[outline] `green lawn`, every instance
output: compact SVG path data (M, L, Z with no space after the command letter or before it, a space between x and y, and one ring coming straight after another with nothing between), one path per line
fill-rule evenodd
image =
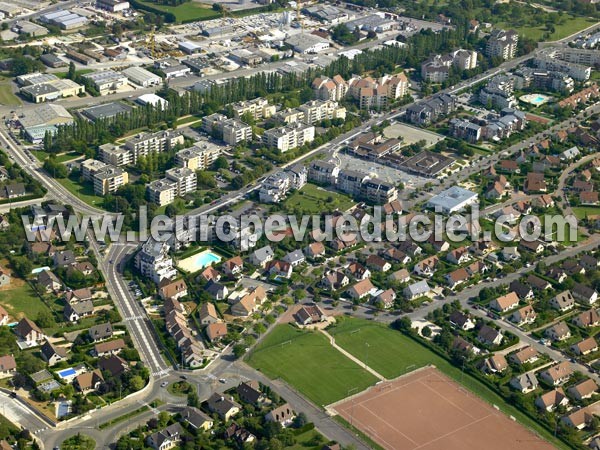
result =
M213 10L210 5L203 4L196 2L186 2L176 6L161 5L151 1L144 1L140 0L139 3L144 4L161 11L169 12L175 15L177 23L184 21L188 22L198 20L208 20L220 17L220 13Z
M597 22L593 19L578 17L574 17L570 16L563 24L558 24L554 26L554 31L547 40L554 41L562 39L588 27ZM527 26L523 27L515 27L507 23L502 22L494 25L496 28L513 29L518 32L520 36L526 37L538 41L540 41L546 30L544 25L536 27L531 27Z
M562 442L555 440L547 430L514 407L509 405L498 395L476 379L466 374L462 374L461 370L419 343L397 331L378 323L366 320L351 318L338 319L339 324L327 330L336 338L336 343L362 361L366 361L367 355L365 342L369 344L368 353L368 365L372 368L388 378L393 378L409 371L428 364L434 365L443 372L489 403L498 405L504 413L515 417L519 422L536 431L544 438L560 448L567 448Z
M289 325L278 325L251 353L248 357L249 364L274 379L281 378L305 395L317 405L326 405L344 398L353 393L359 392L374 384L377 380L374 376L344 356L332 347L325 336L317 332L300 331Z
M78 157L83 156L80 153L72 151L74 152L63 153L56 156L55 158L57 162L62 163L72 160ZM43 162L49 155L47 152L40 150L31 150L31 152L39 161Z
M592 206L583 206L581 207L573 207L572 209L576 217L581 220L586 218L586 216L595 215L600 215L600 207Z
M15 283L20 285L6 289L0 290L0 304L5 307L12 317L16 319L20 318L24 315L33 320L36 318L39 312L50 312L49 308L42 301L28 284L19 279L15 279Z
M102 208L102 197L95 195L92 184L88 183L82 185L68 178L62 179L57 179L57 181L73 194L80 198L83 201L87 203L92 206Z
M0 81L0 104L7 106L18 106L22 104L20 100L12 91L11 85L9 81Z
M93 69L82 69L80 70L76 70L76 75L82 75L90 73L94 71ZM68 71L64 71L66 72L60 72L53 74L55 75L59 78L63 79L67 77L68 73Z
M287 211L299 209L304 213L311 214L319 214L325 211L333 211L337 209L341 211L346 211L356 204L349 196L339 193L329 191L312 184L306 184L303 188L290 195L286 200L284 209Z

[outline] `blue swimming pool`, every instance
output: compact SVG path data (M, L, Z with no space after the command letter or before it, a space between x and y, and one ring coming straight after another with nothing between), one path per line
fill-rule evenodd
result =
M71 368L67 368L57 372L58 376L64 379L65 378L71 377L75 375L76 375L76 373L75 369Z
M178 262L177 265L180 268L188 272L192 273L205 268L213 264L220 263L222 257L209 250L204 250L204 251L188 257Z

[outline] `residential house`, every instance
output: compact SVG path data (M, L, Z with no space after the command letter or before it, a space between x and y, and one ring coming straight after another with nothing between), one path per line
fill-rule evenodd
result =
M545 330L544 335L548 338L555 341L562 341L567 339L571 337L571 333L569 328L564 321L560 321L552 326Z
M110 341L98 343L94 345L94 354L98 357L102 357L112 355L116 355L120 353L122 349L126 347L125 341L122 339L116 339Z
M492 309L503 313L508 311L517 307L519 303L519 299L516 293L511 291L507 294L492 300L489 305Z
M297 249L295 250L290 252L284 256L283 260L288 263L293 267L295 267L305 262L305 257L301 250Z
M561 406L566 406L569 404L569 400L566 396L562 388L559 387L536 398L535 405L540 409L548 412L552 412L556 407Z
M65 319L71 322L77 322L83 318L93 315L94 311L94 306L92 300L85 300L85 301L74 303L73 304L67 303L64 309L64 315Z
M530 364L536 362L539 358L539 353L534 347L530 346L526 346L514 353L509 356L509 359L516 364L520 366L524 364Z
M222 394L215 392L208 398L207 403L208 409L212 412L217 414L222 420L227 421L240 412L241 408L232 398L228 398Z
M213 298L216 300L221 300L225 299L228 295L229 291L226 285L212 281L210 281L205 285L203 290L209 294Z
M58 363L67 359L67 351L62 347L57 346L47 341L41 346L41 354L42 358L47 362L50 367Z
M394 306L394 303L396 299L396 292L392 289L387 289L377 295L374 299L374 303L379 303L380 301L384 308L388 309Z
M260 267L265 268L268 263L274 259L274 253L271 247L268 245L254 251L250 256L250 262L254 265Z
M544 250L544 246L542 242L538 241L529 241L522 239L519 242L519 248L533 253L536 254L541 254Z
M254 380L242 382L237 386L236 391L241 401L257 406L264 404L267 400L267 398L261 390L259 381Z
M268 422L274 422L279 423L282 427L286 427L291 425L296 415L291 407L288 403L286 403L272 410L265 415L265 420Z
M306 247L304 251L307 257L310 258L314 259L325 256L325 247L323 243L319 242L313 242Z
M596 383L593 379L588 378L572 386L567 389L567 393L576 400L580 402L590 398L598 391L598 387Z
M38 274L37 281L38 285L47 293L56 293L60 292L63 288L63 284L54 273L48 270L43 270Z
M159 294L160 298L164 300L169 299L178 299L187 295L188 291L187 285L184 279L171 280L165 279L159 283Z
M459 265L465 263L471 259L467 248L463 246L450 251L446 256L446 260L454 264Z
M568 381L571 376L573 372L569 363L564 361L540 372L540 376L542 380L549 384L553 386L557 386L562 384Z
M211 429L214 424L214 420L197 408L192 406L186 406L184 410L179 413L183 421L196 430L203 431L207 431Z
M503 260L506 261L514 261L520 259L521 257L517 247L504 247L501 251L501 255Z
M349 278L343 273L339 271L327 271L319 283L321 286L330 291L334 291L343 288L349 284Z
M597 270L600 265L600 261L599 259L588 254L584 254L579 257L579 263L587 270Z
M591 309L578 314L572 321L572 323L577 326L584 328L598 326L600 323L600 318L596 309Z
M491 346L496 346L501 344L504 337L500 331L487 325L483 325L479 331L477 337L478 340L486 345Z
M508 368L508 364L505 358L502 354L496 354L489 357L482 361L480 368L484 373L500 373Z
M523 394L526 394L533 391L538 387L539 383L534 373L532 372L522 374L518 375L510 380L509 385Z
M550 306L557 310L561 312L565 312L572 309L575 304L574 298L570 291L567 290L563 292L558 294L550 300Z
M449 322L454 326L462 330L467 331L471 329L475 328L475 324L468 315L458 310L454 310L449 317Z
M527 282L533 289L538 290L546 290L552 288L552 286L548 281L541 278L535 275L531 274L527 277Z
M383 256L393 261L395 261L405 265L410 263L413 259L411 257L402 251L394 247L392 247L383 252Z
M71 305L77 303L91 301L92 299L92 291L88 288L80 288L82 289L70 290L65 293L65 302Z
M547 271L546 274L547 277L557 282L558 283L563 283L568 277L568 275L563 269L554 267Z
M367 257L366 264L371 270L382 272L386 272L391 269L391 264L379 256L374 254L372 254Z
M47 340L47 337L37 325L32 321L24 316L19 322L13 329L15 333L21 340L25 341L28 346L33 346L38 345Z
M596 352L598 349L598 345L594 337L592 336L585 339L571 346L571 350L578 355L586 355L590 353Z
M55 253L53 257L54 267L66 267L71 265L75 263L76 261L74 253L70 250L60 251Z
M222 339L227 336L228 331L226 323L220 322L208 324L205 330L207 336L210 342L216 342Z
M0 326L7 326L10 321L10 317L8 313L5 308L0 305Z
M595 289L592 288L581 283L575 283L571 290L574 298L585 304L589 306L595 304L598 299L598 294Z
M321 322L325 321L327 317L318 305L314 304L310 305L302 305L294 315L296 322L300 325L304 326Z
M14 375L17 371L17 367L16 362L13 355L5 355L0 357L0 377L5 377Z
M459 351L465 354L472 355L477 355L481 353L480 349L464 339L460 336L456 336L452 343L452 349Z
M461 284L465 282L469 279L469 274L467 270L463 268L459 268L445 275L445 280L447 284L450 289L454 289Z
M181 441L183 430L179 423L174 423L162 430L151 434L146 439L146 443L155 450L168 450L177 447Z
M522 326L526 324L530 324L534 323L537 317L537 314L531 305L526 306L521 308L511 314L510 319L512 322L520 326Z
M411 284L403 289L403 293L404 297L408 300L413 300L420 297L425 296L431 292L431 289L426 280L422 280Z
M117 377L129 370L129 366L127 362L122 358L116 355L112 354L107 356L100 358L97 363L99 368L103 371L110 373L113 377Z
M432 277L439 263L439 258L436 256L431 256L415 264L413 271L418 275L430 278Z
M219 281L221 277L221 275L216 269L211 266L208 267L202 271L199 277L204 280L207 281Z
M580 430L584 429L592 423L594 416L594 414L586 407L578 410L567 415L562 417L561 420L562 423L570 427Z
M96 369L90 372L86 372L81 374L76 377L74 383L79 390L83 393L86 394L92 391L98 390L103 383L104 379L100 370Z
M113 331L112 324L109 322L97 325L95 325L89 328L88 333L89 336L93 342L97 342L111 338L113 335Z
M368 278L362 280L358 282L347 290L348 294L352 299L359 300L366 296L371 295L377 290Z
M207 302L201 305L199 312L199 317L201 325L210 325L208 324L219 322L220 318L213 303Z
M407 269L401 269L392 273L388 276L388 281L400 283L400 284L407 283L410 281L410 275Z
M229 276L235 276L239 275L243 272L244 266L243 261L238 255L228 260L223 263L222 269L225 274Z
M246 444L254 442L257 438L251 432L234 422L228 426L224 434L224 438L234 440L237 445L241 448Z
M286 261L280 260L274 260L267 263L266 268L269 275L272 276L289 279L292 274L292 265Z
M357 262L354 262L349 264L346 270L347 274L351 276L357 280L364 280L370 278L371 274L370 270L366 268L361 264Z
M509 286L509 290L516 293L520 300L526 301L534 299L534 292L530 287L518 280L513 280Z

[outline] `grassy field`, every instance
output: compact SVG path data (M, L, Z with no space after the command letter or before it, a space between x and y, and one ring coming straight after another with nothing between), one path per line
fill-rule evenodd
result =
M93 186L89 183L82 185L68 178L58 179L58 182L66 188L70 192L78 197L83 201L87 203L92 206L98 207L102 208L102 197L94 195Z
M295 192L286 199L285 204L285 210L301 209L304 212L310 214L318 214L327 211L333 211L338 208L341 211L346 211L356 204L349 196L342 194L325 190L313 184L307 184L301 189Z
M210 5L203 4L196 2L187 2L177 6L160 5L151 1L140 1L141 4L144 4L161 11L169 12L175 15L177 22L200 20L208 20L220 17L220 14L212 9Z
M10 81L0 78L0 104L7 106L20 106L22 103L20 99L12 92L12 88L10 82Z
M0 291L0 304L5 307L11 316L16 319L26 316L32 320L36 318L39 312L50 312L49 308L47 307L28 284L19 279L15 279L9 288L2 288Z
M360 319L347 318L327 331L336 338L336 343L362 361L366 361L367 355L365 342L369 344L368 359L368 366L379 372L387 378L393 378L428 364L433 364L440 370L491 404L498 405L504 413L515 417L519 422L536 431L544 438L560 448L566 448L564 444L557 440L543 427L515 408L507 404L501 397L474 378L466 374L432 351L399 332L378 323Z
M558 24L554 26L554 31L547 40L551 41L559 40L578 32L594 24L596 22L592 19L571 16L562 24ZM546 30L544 25L536 27L511 27L510 24L501 22L502 23L495 24L496 28L515 29L520 35L537 41L541 40Z
M578 219L585 219L587 215L588 216L593 215L600 215L600 207L592 206L583 206L581 207L574 207L572 208L575 215Z
M317 405L326 405L346 397L350 394L362 391L377 381L375 377L331 347L326 337L320 333L297 330L290 325L278 325L256 348L248 357L249 364L274 379L281 378L305 395Z
M90 73L94 71L93 69L79 69L81 70L76 70L76 75L84 75ZM59 78L63 79L67 77L68 73L68 71L64 71L66 72L59 72L54 74Z
M77 152L70 152L66 153L63 153L56 156L56 162L63 163L71 160L81 156L81 154ZM48 157L48 153L44 151L38 150L31 150L31 152L38 160L42 162Z

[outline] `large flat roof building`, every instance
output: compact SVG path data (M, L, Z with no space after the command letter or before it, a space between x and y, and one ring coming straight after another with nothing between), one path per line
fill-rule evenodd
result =
M81 114L93 121L112 118L116 117L120 114L124 114L129 112L133 109L132 107L120 102L112 102L94 106L81 110Z
M439 209L442 212L448 214L462 210L467 206L477 202L478 201L478 197L477 193L471 191L457 186L452 186L452 187L431 198L427 203L427 207L437 210Z
M162 78L159 76L141 67L134 66L123 70L121 73L127 77L131 82L135 84L143 87L147 87L151 86L158 85L162 82Z
M291 46L297 53L306 54L317 53L327 49L330 47L330 42L327 40L319 36L311 34L302 34L304 33L290 36L285 41L285 43Z

